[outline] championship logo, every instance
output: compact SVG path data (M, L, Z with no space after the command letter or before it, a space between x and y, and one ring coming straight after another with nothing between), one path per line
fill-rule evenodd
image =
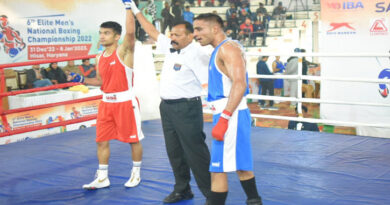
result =
M10 26L9 25L8 17L5 15L1 15L0 18L0 44L2 44L4 49L4 52L10 56L12 58L18 55L26 46L26 45L23 41L22 37L20 35L19 31L18 31L14 29Z

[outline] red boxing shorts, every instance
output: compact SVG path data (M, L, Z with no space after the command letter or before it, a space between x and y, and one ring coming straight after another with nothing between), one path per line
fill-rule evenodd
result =
M144 138L141 128L141 122L138 102L136 100L133 94L129 91L123 91L125 92L111 93L103 93L103 97L102 101L99 106L98 110L97 121L97 131L96 142L108 141L114 139L127 143L134 143L138 142Z

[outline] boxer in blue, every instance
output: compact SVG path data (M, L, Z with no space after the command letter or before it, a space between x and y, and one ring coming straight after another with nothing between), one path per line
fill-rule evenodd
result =
M237 42L227 38L223 30L223 21L218 15L212 14L201 14L194 19L194 38L203 46L211 44L214 48L209 65L208 96L208 100L213 112L213 125L212 134L213 138L210 167L211 177L211 195L209 199L209 204L216 205L225 204L227 196L228 190L227 172L231 172L235 171L238 175L242 186L247 196L247 204L261 205L262 201L257 191L253 169L253 161L250 141L251 119L249 110L247 106L245 97L248 93L248 77L246 69L244 53L241 45Z

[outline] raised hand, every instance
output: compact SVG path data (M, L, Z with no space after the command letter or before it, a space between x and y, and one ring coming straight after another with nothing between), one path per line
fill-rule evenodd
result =
M122 0L123 4L124 4L126 9L131 9L131 3L129 3L133 0Z
M137 7L134 1L132 0L122 0L123 4L124 4L126 9L131 9L134 15L135 15L141 11L137 8Z

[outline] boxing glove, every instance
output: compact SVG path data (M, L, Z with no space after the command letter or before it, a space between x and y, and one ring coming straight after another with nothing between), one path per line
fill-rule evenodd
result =
M226 110L224 110L221 114L219 119L217 123L212 130L212 134L213 138L214 138L218 141L222 141L224 140L224 136L228 128L228 122L232 115L233 114Z
M70 80L68 81L73 82L78 82L83 83L84 81L84 77L82 75L75 73L72 72L68 75L70 76Z
M9 56L13 58L14 57L19 54L19 49L15 48L10 48L9 51Z
M134 15L135 15L140 12L135 3L133 0L122 0L123 4L124 4L126 9L131 9Z

